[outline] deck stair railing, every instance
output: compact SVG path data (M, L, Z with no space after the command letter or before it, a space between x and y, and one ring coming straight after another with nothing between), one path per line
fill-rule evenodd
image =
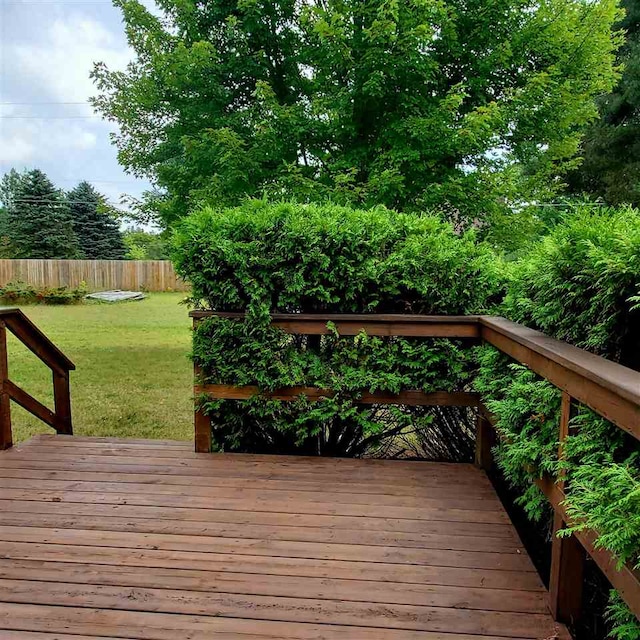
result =
M70 371L75 369L75 365L32 323L21 310L13 308L0 308L0 450L9 449L13 443L12 435L11 404L12 400L61 434L73 434L70 395ZM50 409L29 394L10 379L7 344L7 330L12 334L52 370L53 382L54 410Z
M476 344L485 341L546 379L562 391L562 407L558 438L560 443L568 436L570 419L576 403L582 403L634 437L640 440L640 373L503 318L491 316L448 316L305 314L273 314L271 323L288 333L298 335L320 335L329 333L328 323L341 335L356 335L362 331L373 336L389 336L464 339ZM581 611L584 565L587 552L636 616L640 617L640 575L630 564L617 569L617 559L608 551L596 545L596 531L583 530L566 537L554 535L570 521L564 506L564 479L543 477L536 482L554 509L554 530L549 590L551 610L556 620L566 623L577 621ZM360 402L376 404L437 405L477 407L476 464L487 470L492 466L492 447L497 437L492 416L478 394L459 392L424 393L414 390L407 390L397 394L379 393L363 394ZM194 393L196 399L195 418L195 451L208 452L211 448L211 420L199 409L201 397L239 400L246 399L259 392L258 387L205 384L196 366ZM326 397L330 390L297 387L281 389L269 395L274 399L288 401L304 393L310 400ZM191 314L195 325L204 318L212 316L243 320L245 314L193 310Z

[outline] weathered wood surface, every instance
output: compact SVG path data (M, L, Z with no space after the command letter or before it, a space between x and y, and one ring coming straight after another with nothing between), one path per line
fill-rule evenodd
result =
M358 399L359 403L368 405L375 404L393 404L413 406L444 406L477 407L479 403L479 394L471 392L435 392L427 393L417 390L406 390L398 393L382 392L362 392ZM261 393L259 387L252 385L238 386L219 384L209 384L203 385L195 384L194 389L195 395L204 394L212 398L241 400L250 398ZM273 400L292 401L303 395L310 401L315 401L333 396L335 392L329 389L323 389L315 387L288 387L264 394Z
M188 443L42 436L0 454L0 637L9 640L66 640L99 637L157 640L262 639L454 640L567 637L565 629L552 621L545 591L510 522L483 472L469 465L268 456L195 454Z
M59 287L63 286L78 287L84 282L90 291L97 291L115 289L129 290L168 291L172 290L183 291L188 290L188 285L176 275L173 265L170 261L156 260L141 261L125 260L18 260L0 259L0 287L10 282L20 281L38 287Z
M6 307L0 309L0 452L13 446L11 414L11 399L49 426L54 428L57 433L68 435L73 434L70 391L70 371L75 369L75 365L33 324L20 309ZM10 369L8 360L7 331L10 332L47 366L51 369L54 394L54 411L42 404L10 379Z
M527 366L578 401L586 405L635 437L640 440L640 373L501 317L487 316L427 316L392 314L272 314L273 324L291 334L326 334L330 332L326 324L331 321L341 335L355 335L365 330L369 335L384 336L468 338L482 339ZM196 323L207 317L214 316L242 320L245 314L207 311L192 311L190 315Z

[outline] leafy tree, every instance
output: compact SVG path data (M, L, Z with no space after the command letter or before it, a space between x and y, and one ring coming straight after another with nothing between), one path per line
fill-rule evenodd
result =
M69 207L62 192L58 190L43 172L37 169L25 173L18 183L10 205L7 209L7 230L16 258L63 259L79 257L78 244L73 227Z
M135 174L148 176L165 194L155 200L155 210L166 225L187 212L201 200L221 205L236 204L247 196L293 197L303 201L327 199L366 206L381 203L404 211L438 207L462 223L498 218L515 202L536 200L560 189L560 176L573 165L582 127L597 115L593 97L611 90L615 79L614 60L620 37L611 35L611 27L620 17L615 0L393 0L218 0L210 2L162 0L163 18L153 15L137 0L115 0L122 10L128 39L137 56L124 73L97 64L93 76L100 93L93 103L107 117L118 122L122 132L115 137L121 163Z
M573 192L586 193L603 199L609 204L615 205L625 203L640 205L640 5L634 0L623 0L622 5L626 10L626 16L619 25L627 32L627 41L619 52L619 61L623 66L624 71L620 82L613 92L601 98L599 102L600 119L588 129L581 150L585 160L580 167L569 175L569 187Z
M168 242L164 234L147 232L142 229L133 229L124 233L123 241L126 247L126 258L134 260L164 260L169 259L169 251Z
M67 194L67 199L73 223L73 227L78 239L79 246L83 259L124 259L125 249L118 223L110 214L104 196L100 195L87 181L81 181L78 186Z

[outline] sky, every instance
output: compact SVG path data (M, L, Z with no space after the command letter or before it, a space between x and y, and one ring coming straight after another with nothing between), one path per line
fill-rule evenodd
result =
M58 187L67 190L71 189L81 180L89 181L114 204L119 204L122 194L137 196L150 187L148 183L125 173L118 163L116 149L110 142L110 133L116 131L116 125L104 121L94 113L87 101L96 92L89 75L95 62L105 62L110 69L123 69L133 55L127 44L120 13L108 0L0 0L0 176L13 167L19 170L37 168L43 170Z

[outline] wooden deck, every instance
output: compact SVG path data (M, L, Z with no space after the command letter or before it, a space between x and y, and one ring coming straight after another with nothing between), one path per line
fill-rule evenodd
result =
M566 630L553 622L547 607L547 595L506 514L483 472L469 465L193 453L191 443L42 436L0 454L0 639L5 640L85 640L96 637L159 640L259 639L414 640L480 640L484 638L566 638Z

